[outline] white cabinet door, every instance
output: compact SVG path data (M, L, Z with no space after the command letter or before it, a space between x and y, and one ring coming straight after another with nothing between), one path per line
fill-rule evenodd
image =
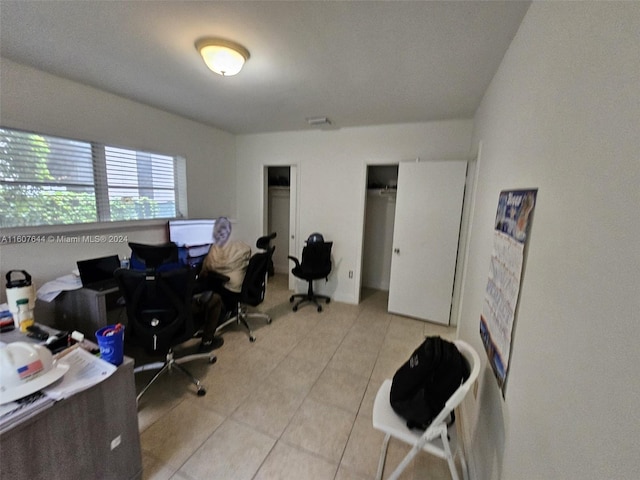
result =
M390 312L447 325L449 324L454 279L467 163L463 161L431 161L399 163L399 171L388 308Z

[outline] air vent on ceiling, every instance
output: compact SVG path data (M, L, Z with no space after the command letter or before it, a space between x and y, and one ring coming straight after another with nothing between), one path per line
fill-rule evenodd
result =
M306 118L307 123L312 126L324 126L331 125L331 121L326 117L310 117Z

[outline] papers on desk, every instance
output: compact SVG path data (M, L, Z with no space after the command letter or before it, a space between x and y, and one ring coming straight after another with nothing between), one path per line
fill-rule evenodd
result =
M0 406L0 434L17 424L29 418L53 404L54 400L43 393L39 391L13 402L9 402Z
M67 364L70 367L61 380L43 390L46 395L55 400L61 400L86 389L108 378L117 368L117 367L93 355L84 349L79 347L69 349L68 353L63 352L58 358L58 362Z
M68 274L46 283L37 290L37 298L44 301L49 302L53 301L62 291L75 290L83 287L80 277L73 274Z
M57 358L57 362L67 364L69 368L62 378L44 389L12 402L0 405L0 434L30 418L39 412L48 408L57 401L67 398L92 386L106 379L116 371L117 367L93 355L86 350L77 345L61 353Z

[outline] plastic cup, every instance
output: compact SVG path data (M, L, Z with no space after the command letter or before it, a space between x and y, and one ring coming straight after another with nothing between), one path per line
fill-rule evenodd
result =
M124 333L125 327L121 325L117 328L116 325L109 325L98 330L95 335L97 340L100 351L100 357L104 360L118 367L123 361L124 339Z

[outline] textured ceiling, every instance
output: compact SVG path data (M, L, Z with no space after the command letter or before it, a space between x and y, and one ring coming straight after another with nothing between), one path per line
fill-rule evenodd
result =
M531 2L459 1L285 1L48 1L0 0L0 52L3 57L238 134L309 129L305 117L327 116L336 128L472 117ZM238 76L225 78L210 73L194 48L194 41L203 36L219 36L239 42L250 51L252 56Z

